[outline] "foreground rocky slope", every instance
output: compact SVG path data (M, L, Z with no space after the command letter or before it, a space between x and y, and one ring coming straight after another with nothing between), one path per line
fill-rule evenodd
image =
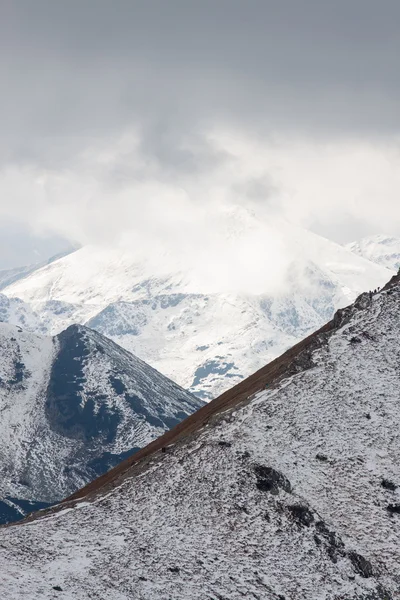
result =
M122 459L141 448L199 408L203 403L156 371L100 334L82 326L72 326L54 338L41 337L25 332L21 328L1 323L0 328L0 434L0 509L0 523L33 509L28 501L36 503L54 503L119 463Z
M371 298L364 293L352 307L339 312L331 323L243 383L200 410L176 428L59 507L26 524L6 528L0 531L0 558L4 566L0 593L11 600L61 597L79 599L111 597L115 599L230 599L255 598L272 600L396 600L400 595L400 487L399 335L400 283L397 277L381 292Z

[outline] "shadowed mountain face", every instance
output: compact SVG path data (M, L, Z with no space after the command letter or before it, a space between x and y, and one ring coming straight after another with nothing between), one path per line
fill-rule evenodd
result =
M23 599L28 584L31 599L51 600L56 589L77 600L91 597L144 598L153 600L199 598L290 600L398 600L400 591L398 568L400 561L400 413L399 409L400 365L400 278L395 278L377 295L362 294L353 305L336 313L333 321L247 380L204 407L188 419L59 506L38 514L31 522L0 530L0 559L3 565L0 594L15 600Z
M0 378L1 433L0 446L1 492L3 520L11 515L24 514L30 501L34 508L55 502L110 469L202 406L201 402L153 369L103 336L82 326L72 326L54 338L44 338L27 333L19 328L0 324L0 352L2 359Z

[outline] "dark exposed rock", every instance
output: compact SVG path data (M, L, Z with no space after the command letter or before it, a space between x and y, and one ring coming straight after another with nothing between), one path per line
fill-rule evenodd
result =
M220 440L218 443L219 446L224 447L231 447L231 442L227 442L227 441Z
M312 513L308 507L298 504L294 504L296 505L291 505L287 507L288 510L292 518L296 523L300 527L304 526L309 527L314 521L314 517Z
M373 568L370 562L361 555L355 552L349 552L348 557L350 560L356 573L357 573L363 577L366 578L372 577L374 574Z
M385 489L392 491L395 491L397 488L396 484L395 484L391 481L387 479L383 478L381 482L381 486Z
M58 586L53 586L53 590L57 591L61 592L59 591L63 591L61 587L57 585Z
M241 458L245 460L249 458L250 458L250 453L247 451L243 452L240 456L240 458Z
M178 573L180 572L180 568L175 566L176 567L169 567L168 570L172 573Z
M22 383L23 379L29 377L30 373L26 370L24 363L20 361L16 361L14 365L14 379L7 381L11 385Z
M315 523L317 534L313 537L318 546L322 542L328 555L332 561L332 562L336 563L339 556L345 556L344 544L337 534L334 532L330 531L326 524L322 521L318 521Z
M279 493L279 488L290 494L292 490L289 480L281 473L273 468L261 465L256 465L254 469L257 477L257 481L256 485L259 490L267 492L270 492L275 495Z
M325 455L321 453L319 453L316 455L316 459L322 462L326 462L328 459L329 458Z
M393 595L382 587L379 583L375 590L370 591L362 594L362 595L357 594L356 596L341 596L335 597L335 600L394 600Z
M321 539L316 535L314 535L314 540L317 546L320 546L322 543Z
M390 513L395 514L400 514L400 504L389 504L387 507L387 509Z

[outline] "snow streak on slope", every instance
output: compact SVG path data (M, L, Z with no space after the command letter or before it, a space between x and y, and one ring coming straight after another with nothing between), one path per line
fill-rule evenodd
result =
M252 398L248 404L231 408L207 424L199 423L199 432L136 464L108 488L75 504L69 503L35 521L0 531L0 553L4 566L0 592L10 600L54 598L54 590L61 588L64 597L73 600L111 597L116 599L179 600L211 598L285 600L397 600L400 595L399 563L400 559L400 434L399 391L400 280L370 300L368 294L362 296L355 306L335 317L336 330L314 339L314 351L305 350L288 368L288 375Z
M19 297L26 301L39 316L39 323L31 327L35 331L56 333L74 322L84 323L101 332L154 366L187 389L206 398L211 398L247 376L330 318L336 309L349 303L362 291L382 285L391 276L387 270L355 255L337 244L283 222L279 224L280 241L275 249L263 253L261 241L270 231L247 212L241 212L229 221L231 227L221 239L221 248L226 247L223 261L219 256L189 269L183 256L174 261L161 253L157 264L151 264L138 248L134 253L117 249L85 247L19 281L4 291L10 297ZM250 275L245 274L241 264L245 261L236 248L250 249L253 238L255 247L250 256L245 255Z
M400 238L383 235L377 235L373 236L367 237L358 242L352 242L345 247L352 252L366 259L374 262L380 265L396 271L400 268Z
M82 326L72 326L53 339L36 336L4 323L0 327L0 415L0 496L45 502L55 502L116 465L124 458L172 427L201 406L201 402L143 362L101 335Z

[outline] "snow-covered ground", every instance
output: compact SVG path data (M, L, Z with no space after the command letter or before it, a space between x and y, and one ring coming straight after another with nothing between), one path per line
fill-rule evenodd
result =
M115 485L33 522L0 530L1 596L10 600L43 600L61 597L71 600L101 599L128 600L246 599L283 600L397 600L400 596L400 413L399 409L400 365L400 281L391 288L372 297L365 293L355 306L336 318L337 329L321 336L310 359L296 361L298 372L282 378L257 394L246 405L227 410L207 425L201 425L198 433L132 467L124 479L114 481Z
M82 326L72 326L54 338L40 336L24 331L17 326L0 323L0 498L6 497L45 502L56 502L115 465L127 455L144 446L199 408L202 402L137 358L100 334Z
M138 247L134 252L117 248L85 247L37 270L4 289L5 295L22 299L31 312L31 318L25 318L25 325L35 332L55 334L72 323L84 323L114 340L187 389L205 398L214 397L253 372L331 318L335 310L352 302L359 293L382 285L390 276L390 271L324 238L285 223L279 225L279 239L263 246L269 230L247 212L242 212L228 220L231 227L221 242L232 254L229 263L230 275L227 280L225 264L210 259L189 268L183 256L172 261L161 253L159 261L151 263ZM244 257L237 253L238 248L253 248Z

